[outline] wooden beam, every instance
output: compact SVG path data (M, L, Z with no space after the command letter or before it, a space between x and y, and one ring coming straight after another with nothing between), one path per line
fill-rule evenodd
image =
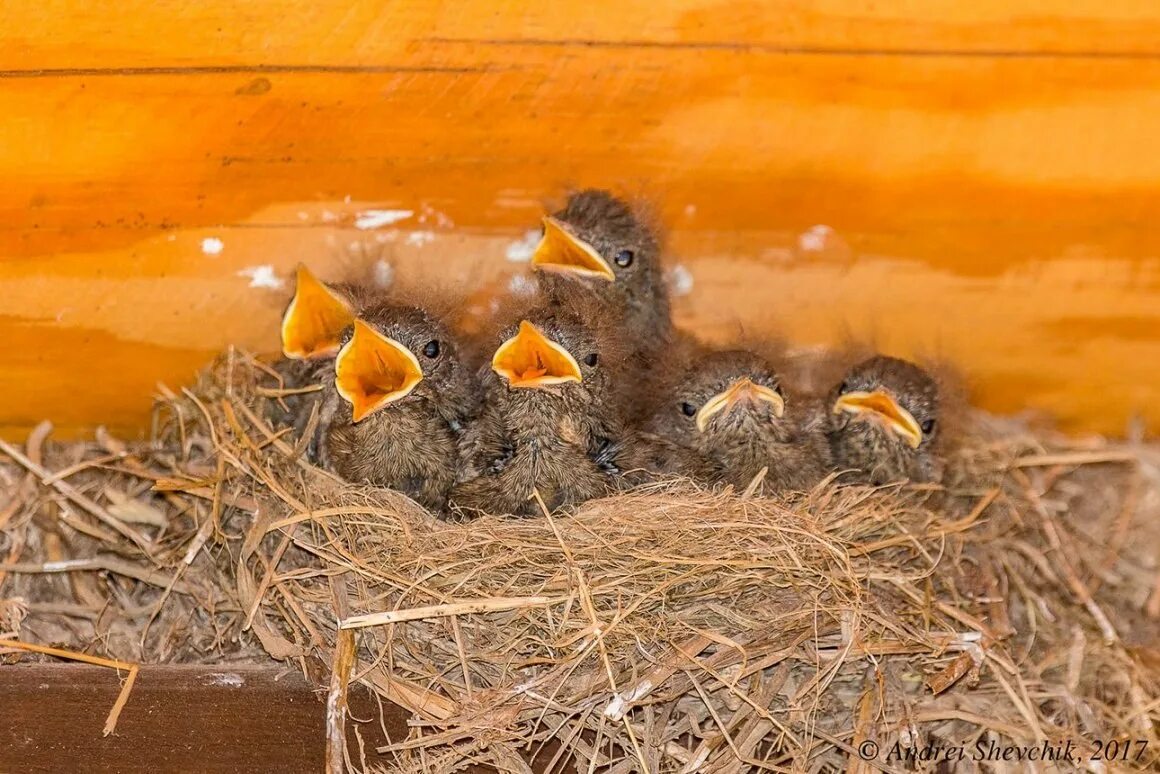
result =
M270 772L316 774L324 769L325 697L306 683L298 672L268 665L143 666L114 734L103 738L101 731L107 713L121 687L116 673L108 669L75 665L37 664L0 666L0 689L5 709L0 715L0 772L116 771L125 774ZM385 762L374 748L407 737L407 712L388 703L380 725L379 706L362 686L352 686L348 734L352 751L359 749L354 727L366 748L368 762ZM492 770L475 766L465 770L478 774Z
M567 185L609 185L655 200L691 292L676 303L681 323L721 342L741 328L812 346L868 337L895 354L944 356L965 368L978 404L998 411L1049 411L1069 430L1121 433L1134 415L1160 429L1160 230L1160 158L1151 147L1160 132L1160 13L1147 0L1078 0L1064 9L1047 0L725 3L628 4L611 15L574 0L542 5L362 1L333 7L297 0L185 5L132 0L113 18L72 2L64 14L26 3L6 10L0 44L0 156L0 341L0 431L15 436L46 417L68 434L85 434L97 423L140 434L157 380L180 385L225 344L272 350L286 277L300 259L327 277L382 260L402 281L501 292L521 265L504 259ZM359 214L376 208L414 213L377 231L357 228Z

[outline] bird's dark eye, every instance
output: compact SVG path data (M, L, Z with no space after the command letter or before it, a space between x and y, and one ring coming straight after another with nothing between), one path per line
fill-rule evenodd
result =
M584 358L584 363L589 366L593 367L597 365L599 358L597 353L591 353Z
M931 435L935 428L936 424L936 420L932 418L928 419L921 424L921 429L924 435L928 436Z
M434 340L427 343L424 348L423 353L427 358L433 359L439 356L440 352L440 343Z
M687 402L681 404L681 409L684 414L689 417L695 416L697 412L697 408L693 405Z
M850 391L849 381L843 381L840 385L838 389L839 394L844 394Z
M616 265L622 268L627 268L634 262L634 252L630 250L621 250L614 256L614 261Z

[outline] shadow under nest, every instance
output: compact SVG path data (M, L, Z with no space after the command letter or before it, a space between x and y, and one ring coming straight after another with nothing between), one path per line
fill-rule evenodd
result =
M1142 445L1070 442L979 415L943 486L854 487L828 483L803 496L779 499L670 481L587 503L571 514L519 520L486 516L465 524L441 522L396 492L347 484L306 462L297 438L266 423L261 368L247 356L230 352L193 389L158 401L153 443L129 446L102 434L94 444L48 445L35 436L23 451L4 443L0 474L12 498L0 511L0 634L142 662L289 661L331 692L329 733L338 740L347 684L356 680L414 713L411 734L381 750L345 751L352 768L439 772L483 762L505 771L528 771L527 753L554 739L559 749L548 770L606 771L899 771L932 766L896 755L926 746L963 745L973 768L1004 771L1020 763L970 760L976 749L1073 741L1075 759L1057 764L1063 770L1091 768L1096 739L1149 741L1140 759L1101 764L1133 770L1156 766L1160 749L1160 450ZM861 761L868 740L881 752Z

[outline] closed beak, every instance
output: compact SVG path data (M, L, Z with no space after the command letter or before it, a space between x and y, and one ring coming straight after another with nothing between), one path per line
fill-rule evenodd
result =
M707 400L696 414L696 424L699 431L704 432L713 416L723 413L727 414L741 404L766 402L770 405L774 417L779 418L783 417L785 406L784 398L776 390L753 382L747 378L742 378L733 383L729 388Z
M895 398L882 390L868 392L856 391L845 393L836 400L832 410L834 414L843 412L875 418L906 441L911 448L916 448L920 445L923 435L921 429L911 413L901 406Z

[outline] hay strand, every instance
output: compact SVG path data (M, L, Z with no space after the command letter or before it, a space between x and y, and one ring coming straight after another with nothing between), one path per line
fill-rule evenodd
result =
M120 661L93 656L79 652L18 641L0 639L0 647L30 652L128 672L115 701L107 716L102 735L107 737L114 732L121 713L129 698L139 670L139 665Z

